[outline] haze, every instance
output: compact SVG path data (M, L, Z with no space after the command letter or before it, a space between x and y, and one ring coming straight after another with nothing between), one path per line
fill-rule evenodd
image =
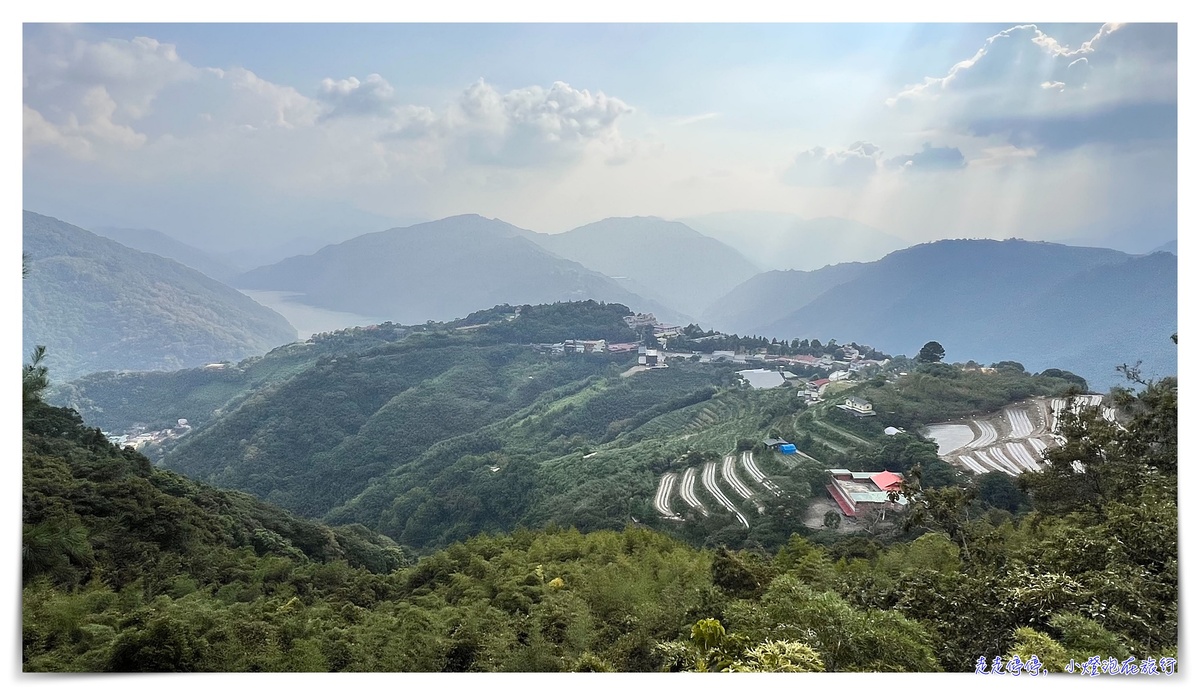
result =
M152 228L207 250L270 248L306 240L308 250L367 232L470 212L541 232L559 232L608 217L646 215L675 219L729 211L766 211L851 219L912 243L955 237L1021 238L1103 246L1140 254L1175 238L1177 195L1177 34L1175 24L801 25L534 25L197 25L24 25L24 207L84 226Z

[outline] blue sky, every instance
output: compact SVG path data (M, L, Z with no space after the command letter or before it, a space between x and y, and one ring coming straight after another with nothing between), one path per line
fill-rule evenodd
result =
M152 227L208 247L279 243L290 236L339 238L413 220L473 212L554 233L609 216L656 215L670 218L731 210L773 210L809 217L846 216L916 243L950 236L1087 241L1140 251L1176 236L1178 36L1174 24L1071 24L960 23L956 24L26 24L23 33L24 206L80 224Z

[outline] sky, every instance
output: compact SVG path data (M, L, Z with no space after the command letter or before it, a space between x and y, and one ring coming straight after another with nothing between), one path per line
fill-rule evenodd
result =
M737 209L852 218L915 243L941 238L1009 237L1089 243L1142 252L1177 236L1177 30L1175 24L1081 24L581 23L443 24L25 24L22 29L23 207L84 226L151 227L209 250L270 245L301 236L329 240L462 213L476 213L542 232L558 232L612 216L651 215L675 218Z

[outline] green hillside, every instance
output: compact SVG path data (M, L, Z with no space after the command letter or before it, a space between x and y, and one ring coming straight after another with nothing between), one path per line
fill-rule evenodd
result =
M23 247L29 271L23 286L23 349L27 353L37 345L47 346L47 362L56 381L103 370L174 370L259 354L296 338L296 332L284 318L233 289L176 262L157 255L139 252L61 221L26 211L23 218Z
M951 671L1020 667L1036 653L1040 666L1058 673L1074 658L1077 673L1095 655L1095 670L1152 664L1163 673L1176 673L1178 629L1176 465L1178 388L1171 379L1119 398L1126 428L1112 428L1088 415L1067 419L1067 444L1042 474L1021 476L1020 488L1031 495L1035 512L1016 517L991 505L982 483L933 489L908 481L912 511L901 533L839 537L800 529L774 551L699 549L649 529L630 527L586 533L555 527L474 536L411 562L409 553L361 527L331 528L298 519L240 493L221 491L154 467L142 455L110 446L72 412L40 403L37 372L26 372L23 420L22 661L24 671ZM769 392L731 393L657 416L672 431L728 413L743 420ZM654 419L610 440L612 444L651 432ZM838 435L871 441L870 428ZM1083 460L1091 473L1076 472L1070 461Z
M1062 393L1071 382L1006 370L995 374L965 373L951 367L916 369L907 376L843 382L843 387L874 401L884 416L859 422L834 407L836 400L809 407L793 388L750 390L734 372L741 366L671 358L666 369L633 372L634 355L541 355L528 344L575 338L627 340L635 335L624 324L627 307L585 302L489 309L448 324L347 330L281 349L222 370L192 370L174 374L94 375L56 390L56 402L84 407L86 414L115 432L158 415L166 427L178 417L188 417L195 430L148 452L170 468L211 484L241 489L300 514L338 524L359 523L415 548L434 549L477 533L553 523L585 530L618 529L635 520L701 544L777 548L788 539L813 499L823 495L825 467L881 467L903 472L918 465L947 485L961 478L936 457L936 446L911 433L889 438L882 430L889 425L917 431L919 425L989 411L1030 396ZM745 524L712 498L705 502L707 517L676 505L682 520L663 519L652 503L664 475L702 469L736 450L754 450L764 473L786 494L772 495L756 482L754 500L737 499ZM777 435L797 443L804 455L782 458L762 449L761 439Z

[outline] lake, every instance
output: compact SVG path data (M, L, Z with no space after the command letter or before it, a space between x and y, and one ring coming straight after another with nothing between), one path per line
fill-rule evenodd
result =
M385 322L387 319L325 309L306 304L301 301L303 294L289 291L257 290L239 289L239 291L261 304L284 316L297 330L300 340L306 340L314 334L333 331L349 327L373 325Z

